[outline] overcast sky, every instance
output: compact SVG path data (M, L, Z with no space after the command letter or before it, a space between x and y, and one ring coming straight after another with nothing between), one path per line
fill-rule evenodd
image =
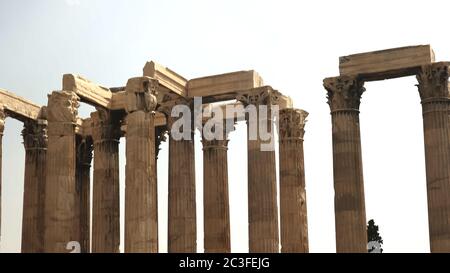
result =
M450 40L448 36L448 1L342 1L258 1L228 0L224 1L62 0L0 0L0 88L6 89L42 105L47 104L47 93L61 89L62 74L67 73L80 74L104 86L124 86L129 77L140 76L146 61L155 60L189 79L197 77L234 71L254 69L264 78L265 83L292 97L295 107L307 110L310 114L306 127L305 144L306 181L310 252L335 252L331 133L331 122L322 78L338 75L338 57L354 53L411 45L431 44L439 61L450 61ZM374 219L379 226L385 252L429 252L427 209L423 137L420 101L414 76L394 80L367 83L361 106L361 128L367 219ZM22 123L7 118L3 147L2 239L0 252L18 252L20 248L24 161L24 151L20 134ZM230 135L229 154L229 171L232 251L246 252L248 248L246 189L246 131L243 123ZM167 143L162 146L158 169L160 251L167 251ZM198 250L203 252L202 169L201 145L197 135L196 150L198 234ZM125 147L123 138L120 147L121 183L123 199ZM82 105L81 116L87 117L92 108Z

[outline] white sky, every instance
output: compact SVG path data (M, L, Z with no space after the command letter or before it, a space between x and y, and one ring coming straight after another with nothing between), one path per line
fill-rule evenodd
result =
M140 76L146 60L154 60L189 78L255 68L268 84L293 98L295 107L307 110L310 114L305 137L305 158L310 252L335 252L331 136L331 122L322 78L338 75L338 57L354 53L417 44L432 44L438 61L450 60L447 17L448 9L447 1L350 1L253 1L231 0L224 1L54 0L0 0L0 87L43 105L47 102L46 94L60 89L63 73L79 74L105 86L123 86L129 77ZM429 252L423 136L420 101L414 77L367 83L361 106L361 125L367 216L379 225L385 252ZM0 252L20 252L24 157L19 122L8 118L3 143L3 163L2 238ZM232 135L229 147L229 169L232 251L247 252L246 157L245 124L240 124ZM167 251L167 144L163 144L158 166L160 233L160 251ZM196 141L196 159L198 206L198 249L203 252L201 187L202 169L201 143ZM121 187L124 181L125 144L121 141ZM80 113L86 117L92 108L83 106Z

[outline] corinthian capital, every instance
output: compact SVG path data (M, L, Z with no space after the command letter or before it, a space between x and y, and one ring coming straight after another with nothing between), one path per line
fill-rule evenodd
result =
M304 111L305 110L288 108L287 109L283 109L279 111L279 137L280 141L289 140L302 140L304 136L304 129L308 112Z
M137 111L151 112L154 111L157 105L157 99L156 97L159 84L157 80L149 77L136 77L128 80L125 90L127 99L126 110L129 113Z
M193 120L193 113L194 115L193 106L193 100L184 98L177 95L165 95L162 100L158 105L157 111L162 113L165 115L167 123L166 126L169 131L172 129L172 125L179 120L182 119L186 125L190 125L190 129L184 127L184 129L192 131L195 126L192 126ZM176 116L172 116L173 113Z
M48 99L47 116L48 120L52 122L67 122L76 123L78 112L79 102L79 98L74 92L66 91L55 91L50 95L49 94Z
M158 104L157 111L163 113L166 117L170 117L172 112L173 108L177 106L186 106L190 108L192 108L192 104L193 104L192 100L177 96L173 95L172 96L168 95L165 95L160 103Z
M24 127L22 131L23 141L24 146L26 150L35 149L46 149L48 141L47 130L47 121L42 119L35 120L29 120L24 122Z
M235 119L228 119L218 120L211 118L207 120L203 120L203 126L201 131L202 137L203 149L215 149L226 148L229 141L228 137L231 132L235 130Z
M264 86L262 87L254 88L254 89L242 92L237 94L236 100L241 102L245 105L271 105L278 104L283 96L281 93L269 86Z
M437 98L450 98L450 92L448 86L449 74L449 70L450 62L441 62L428 65L422 66L419 72L416 77L418 82L418 88L420 96L422 100Z
M358 110L360 105L360 101L362 94L365 90L363 82L353 76L341 76L337 77L328 78L324 79L323 84L328 93L327 95L328 103L332 112L338 110Z
M98 108L96 112L91 112L92 132L92 137L94 142L111 141L119 141L121 133L120 128L120 117L115 115L110 110Z

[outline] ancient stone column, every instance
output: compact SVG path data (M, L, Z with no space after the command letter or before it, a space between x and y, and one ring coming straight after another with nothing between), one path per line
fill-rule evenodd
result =
M339 77L324 79L324 86L328 93L328 103L331 109L332 123L333 157L333 164L335 199L336 252L356 252L367 253L367 240L365 206L363 174L360 133L359 120L359 108L361 95L364 91L363 83L356 78L345 76Z
M196 204L195 181L195 162L194 133L193 128L182 128L190 131L190 139L185 139L175 140L170 130L176 119L168 115L169 141L169 160L168 199L168 253L194 253L197 251L196 222Z
M230 224L229 205L228 182L228 166L227 162L228 138L228 131L226 125L226 120L222 123L214 123L214 130L220 131L220 138L203 132L202 136L203 152L203 179L204 235L204 245L205 253L228 253L231 251L230 240Z
M44 252L71 252L66 248L68 243L74 241L80 243L80 214L77 208L79 198L75 180L76 160L76 148L75 129L79 103L79 98L75 93L66 91L55 91L49 97L47 110L48 122L48 139L45 194L45 213Z
M423 66L417 76L419 93L421 98L423 118L425 149L426 170L428 205L429 231L431 252L450 252L450 127L449 122L450 100L450 94L448 86L449 72L449 67L450 63L435 63L431 65Z
M305 182L304 156L303 145L304 127L308 113L302 110L289 108L280 110L279 115L279 154L280 200L280 214L281 246L281 252L286 253L305 253L309 252L308 243L308 236L307 213Z
M127 84L126 88L127 104L127 114L126 121L127 125L126 138L126 172L125 205L125 252L158 252L157 199L156 168L154 118L154 110L157 104L155 95L158 85L156 80L147 77L131 78Z
M2 106L0 109L0 243L1 241L1 224L2 206L1 207L2 200L2 156L2 141L4 129L6 115Z
M260 91L243 94L240 94L237 99L247 106L254 106L254 111L250 111L247 117L247 125L248 173L248 206L249 228L249 252L254 253L275 253L279 251L278 210L277 202L276 171L276 166L273 133L273 122L270 108L264 113L262 106L271 106L277 103L278 92L268 87L263 87ZM260 128L264 123L268 133L272 131L272 138L268 140L263 139L261 134L264 130Z
M23 205L22 234L21 251L24 253L40 253L44 251L44 214L46 167L47 139L47 121L43 119L38 119L37 121L31 120L24 121L24 128L22 133L25 150L25 167Z
M80 213L80 249L81 253L90 253L90 241L91 221L90 212L91 208L90 203L90 173L91 167L93 146L92 145L92 138L88 136L77 136L77 145L76 147L77 151L76 174L77 194L79 198L77 207L78 206Z
M119 253L120 237L119 198L119 152L120 128L120 117L116 116L112 112L103 109L99 109L95 112L91 113L92 129L92 136L94 144L93 200L92 223L92 252L97 253Z

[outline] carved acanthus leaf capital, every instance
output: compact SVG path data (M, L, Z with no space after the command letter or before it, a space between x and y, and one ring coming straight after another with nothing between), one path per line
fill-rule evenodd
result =
M191 107L192 101L185 98L179 97L175 97L166 95L165 97L164 95L163 101L158 104L157 111L163 113L166 117L170 117L173 107L177 106L178 105L184 105L190 107Z
M26 150L37 149L46 149L48 144L47 125L47 121L42 119L36 120L28 120L24 122L24 127L22 131L23 141L24 146Z
M245 106L250 105L256 105L254 106L263 105L274 105L278 104L282 95L279 91L273 89L269 86L263 86L249 91L245 91L237 94L236 100L242 102Z
M364 82L353 76L340 76L338 77L328 78L324 79L323 84L328 93L327 95L328 103L332 112L338 110L358 110L360 105L360 101L362 94L365 90L363 86Z
M47 119L51 122L67 122L76 123L78 114L79 101L79 97L73 92L67 91L55 91L50 95L48 96Z
M283 109L279 111L279 122L278 120L279 128L279 135L280 141L292 139L297 139L302 140L304 136L305 131L304 129L308 112L304 111L305 110L288 108L287 109Z
M112 111L106 109L98 108L97 107L97 111L91 113L92 135L94 142L111 141L118 141L121 135L120 124L121 126L121 121L119 117L114 115Z
M159 84L158 80L148 77L136 77L128 80L127 84L125 89L127 102L126 103L126 111L129 113L137 111L141 111L150 112L154 111L157 105L157 97L156 97Z
M438 98L436 99L450 98L450 92L448 86L449 74L450 63L446 62L440 62L422 66L419 72L416 76L418 83L418 88L420 96L422 100Z
M170 132L172 126L175 122L181 118L190 119L190 122L185 122L191 124L191 131L194 128L193 123L193 116L194 112L192 108L193 105L192 100L176 96L177 97L166 97L158 106L157 111L162 113L165 115L167 123L167 127ZM180 116L172 116L173 109L178 106L184 107L176 110L175 112ZM184 116L188 114L190 116ZM189 107L189 111L187 110Z
M202 137L203 150L212 149L227 149L228 143L229 141L228 136L231 132L235 130L234 123L232 123L232 126L228 128L226 120L224 120L223 123L218 122L214 123L212 127L205 130L205 127L203 128Z
M236 122L234 119L226 119L220 120L213 118L207 120L203 120L203 124L201 132L202 137L203 149L212 148L222 148L227 147L228 142L229 142L228 138L229 134L235 130L235 126Z

